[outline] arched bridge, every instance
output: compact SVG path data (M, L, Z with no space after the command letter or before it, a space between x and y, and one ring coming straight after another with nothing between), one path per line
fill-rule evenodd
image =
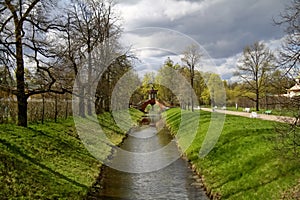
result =
M145 112L146 107L150 104L151 105L155 105L155 104L159 106L161 110L164 110L168 108L165 104L155 99L150 99L146 101L141 103L142 104L137 105L136 108L143 112Z
M153 86L152 85L152 89L148 91L149 96L149 100L147 100L144 102L143 102L136 106L134 107L145 113L145 110L146 108L149 104L153 106L154 105L156 104L161 108L159 109L164 110L168 107L166 106L165 105L165 104L161 102L156 99L157 93L158 90L155 90Z

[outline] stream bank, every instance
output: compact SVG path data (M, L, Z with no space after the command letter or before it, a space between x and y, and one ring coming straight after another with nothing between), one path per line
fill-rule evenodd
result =
M124 171L117 170L109 167L103 167L99 179L96 193L88 199L103 199L107 200L128 199L176 199L204 200L208 199L202 188L202 184L199 178L192 170L189 163L186 160L179 158L181 154L177 149L177 145L167 128L155 127L152 123L148 126L144 126L138 130L129 133L120 148L125 151L134 153L127 156L119 152L114 153L111 162L117 167L122 166ZM152 157L147 153L159 151L170 143L172 146L169 151L163 151L163 153L156 154ZM140 152L144 156L139 156Z

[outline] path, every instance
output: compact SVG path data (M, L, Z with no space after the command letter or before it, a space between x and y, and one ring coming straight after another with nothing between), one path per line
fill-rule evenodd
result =
M258 116L257 118L259 119L271 121L282 122L286 123L287 122L294 122L294 118L285 116L268 115L266 114L258 114ZM224 110L216 109L215 112L223 113L227 115L233 115L247 117L251 118L251 113L243 112L234 111ZM212 112L212 109L208 108L201 108L201 110L206 111Z

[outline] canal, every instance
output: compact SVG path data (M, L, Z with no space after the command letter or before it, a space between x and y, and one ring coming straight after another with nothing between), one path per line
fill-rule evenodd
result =
M163 128L159 130L154 126L150 125L131 132L128 137L121 146L122 151L117 151L113 156L111 160L111 167L105 167L102 174L102 178L100 182L100 192L97 196L97 199L108 200L175 200L203 200L208 199L199 182L199 180L190 168L188 162L181 158L177 159L180 155L174 140L167 129Z

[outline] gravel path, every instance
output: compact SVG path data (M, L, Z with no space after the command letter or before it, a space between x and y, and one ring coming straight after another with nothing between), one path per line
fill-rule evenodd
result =
M258 115L257 118L259 119L271 121L281 122L288 123L286 122L290 123L294 122L294 118L285 116L279 116L263 114L256 114ZM216 109L215 112L223 113L227 115L233 115L247 117L251 118L252 117L251 113L244 112L232 111L226 110L222 110ZM201 110L206 111L212 112L212 109L208 108L201 108Z

